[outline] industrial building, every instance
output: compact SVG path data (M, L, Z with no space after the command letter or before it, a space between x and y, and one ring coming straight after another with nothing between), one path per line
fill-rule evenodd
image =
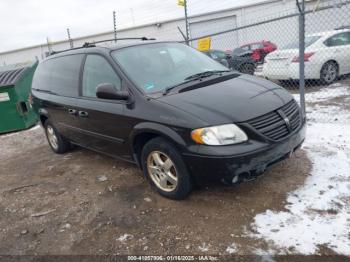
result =
M298 11L295 0L266 0L256 4L240 6L233 8L189 17L189 33L191 38L194 38L252 24L283 17L292 14L296 14ZM274 21L270 23L265 23L233 32L212 37L212 48L225 50L234 48L245 43L265 40L269 40L280 46L284 45L290 42L298 39L298 16L292 16L287 18ZM178 28L179 27L185 32L185 22L183 17L165 21L156 21L152 23L126 28L120 28L117 32L118 37L140 37L142 36L153 37L159 40L184 40ZM44 43L32 46L0 53L0 65L4 65L24 62L36 59L41 60L46 57L50 49L57 51L67 49L71 46L67 38L66 40L56 41L50 44ZM320 31L330 30L345 23L350 24L350 19L348 15L346 22L344 18L332 17L332 9L317 13L317 8L321 5L331 5L338 1L326 0L309 0L306 2L308 11L314 9L314 13L310 14L306 21L306 33L312 33ZM114 38L114 31L109 31L77 38L73 38L73 43L75 47L83 45L86 42L90 42ZM191 45L196 46L196 41L192 41Z

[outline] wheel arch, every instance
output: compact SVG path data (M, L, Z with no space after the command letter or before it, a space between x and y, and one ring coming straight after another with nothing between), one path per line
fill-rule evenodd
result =
M139 124L134 127L134 129L130 135L129 139L130 143L130 149L133 154L134 159L141 168L141 155L142 149L145 144L152 139L157 137L161 137L167 140L175 145L179 149L186 146L185 142L182 137L178 134L172 129L164 125L156 123L149 122L145 122Z
M38 113L40 122L43 127L45 123L48 120L49 116L48 112L46 112L48 111L44 109L40 109Z
M320 72L321 74L322 69L326 64L331 62L336 64L338 73L339 75L339 63L334 59L329 59L323 63L321 67Z

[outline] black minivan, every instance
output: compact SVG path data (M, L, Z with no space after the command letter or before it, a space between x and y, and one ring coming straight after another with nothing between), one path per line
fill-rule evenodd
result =
M254 178L265 171L269 166L287 157L302 145L305 135L305 118L297 103L285 89L269 81L230 70L198 51L184 44L172 42L143 42L109 47L90 45L80 48L52 55L39 64L34 76L32 87L32 99L33 107L39 116L46 133L49 144L55 153L64 153L74 144L135 163L142 169L145 176L153 187L163 196L174 199L183 199L189 194L194 185L203 185L215 180L222 180L230 184Z

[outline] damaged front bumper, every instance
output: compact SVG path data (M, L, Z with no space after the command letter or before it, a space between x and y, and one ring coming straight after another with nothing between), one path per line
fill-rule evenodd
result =
M183 153L184 159L190 171L194 176L197 184L202 185L215 180L221 180L230 181L234 183L240 180L250 180L261 174L270 166L281 161L289 156L301 146L305 138L306 125L305 121L298 131L284 140L277 142L264 142L256 140L250 140L245 143L227 146L201 146L196 153L191 153L187 152Z

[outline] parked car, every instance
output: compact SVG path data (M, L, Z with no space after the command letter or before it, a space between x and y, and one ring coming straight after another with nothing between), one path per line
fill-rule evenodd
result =
M332 84L337 78L339 76L350 73L350 29L341 29L309 35L305 37L305 45L306 47L304 55L305 65L305 79L318 79L324 84ZM263 74L267 79L286 80L299 80L299 42L294 42L289 44L282 49L274 52L266 56L264 65L263 66Z
M254 61L251 59L250 54L247 54L247 52L243 50L243 53L234 53L226 52L219 50L211 50L204 52L204 53L213 59L219 62L227 67L231 69L236 70L242 73L253 75L255 70L256 65Z
M229 53L228 55L229 67L240 72L252 75L254 74L257 64L252 58L252 51L239 48L237 48L233 50L231 54Z
M277 48L277 46L273 43L269 41L259 41L261 42L256 42L248 44L242 45L240 48L246 51L252 51L251 56L254 61L258 63L262 63L263 62L266 55L276 50Z
M230 183L253 178L262 173L271 165L287 157L302 145L305 135L305 118L293 97L284 89L266 80L229 70L200 52L184 44L169 42L151 42L116 46L102 47L91 45L53 55L40 63L35 73L32 85L32 106L39 116L50 146L55 153L65 153L74 144L134 163L138 165L151 185L163 196L174 199L182 199L188 195L195 184L200 185L223 179Z
M220 63L226 67L229 67L228 58L227 54L224 52L220 50L216 50L212 49L211 50L205 51L202 52L216 61Z

